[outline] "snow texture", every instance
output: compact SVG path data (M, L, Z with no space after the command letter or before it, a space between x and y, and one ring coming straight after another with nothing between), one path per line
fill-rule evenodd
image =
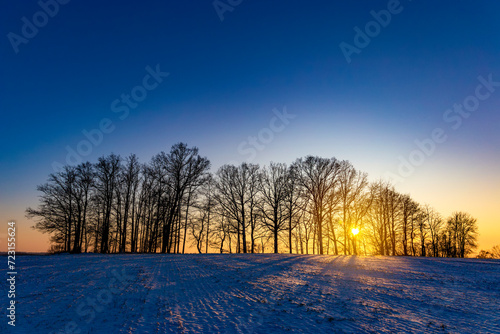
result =
M0 298L3 311L0 333L290 333L500 333L500 260L390 257L374 257L252 254L242 255L150 255L87 255L17 256L18 277L16 283L16 328L8 326L5 308L8 302L6 293ZM1 269L2 277L6 277L7 270Z

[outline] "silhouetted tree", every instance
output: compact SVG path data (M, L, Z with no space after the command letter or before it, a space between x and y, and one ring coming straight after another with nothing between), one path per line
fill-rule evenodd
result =
M339 165L338 190L335 195L339 200L341 218L344 235L344 254L350 254L351 234L352 228L356 227L360 220L360 217L356 217L357 210L361 209L358 204L364 195L365 190L368 184L367 178L367 174L356 170L349 161L342 161ZM335 202L335 199L330 200Z
M93 165L88 162L84 162L75 168L76 177L73 192L75 198L76 210L76 223L73 250L74 253L80 253L82 250L82 245L85 237L86 238L88 211L91 199L91 192L94 186L95 171ZM88 243L85 239L85 249L87 249Z
M408 195L401 195L401 209L402 221L401 219L402 234L401 232L402 237L403 255L407 256L410 254L408 250L409 247L408 242L408 238L410 238L411 245L410 246L410 251L414 250L413 244L414 237L414 233L413 224L415 214L418 212L418 204ZM413 251L412 255L414 255L414 251Z
M122 200L124 204L123 211L123 216L120 240L120 252L125 252L126 250L128 226L129 224L129 219L134 219L134 209L135 196L139 181L140 165L136 155L133 154L126 158L125 165L121 172L120 180L122 185L121 189L122 191L121 196L123 196Z
M271 163L268 168L264 168L260 175L259 188L262 196L262 200L259 207L262 218L263 225L272 232L274 240L274 253L278 253L279 236L279 232L285 229L288 221L287 212L285 205L288 189L288 170L286 165L281 163Z
M229 221L236 222L237 244L237 252L247 253L247 236L246 231L251 219L256 219L251 215L255 209L256 199L255 200L258 175L259 165L244 163L237 167L230 165L223 165L217 172L216 191L216 198L221 208L221 214Z
M315 232L320 255L324 254L323 245L323 224L326 220L327 211L325 209L329 194L334 191L339 173L339 162L334 158L328 159L311 156L299 159L294 163L298 172L298 179L305 192L310 199L312 212L315 225Z
M111 214L113 207L113 202L115 194L115 190L119 183L119 179L118 179L121 168L121 157L116 155L112 154L108 156L99 158L96 167L96 175L97 177L96 188L98 199L102 209L101 242L100 253L109 253L110 247Z
M288 221L288 233L289 253L292 254L292 246L293 232L295 228L299 225L302 214L304 202L301 188L297 179L299 175L296 168L292 164L287 171L285 195L284 203L286 212L286 217ZM299 252L297 247L296 253Z
M52 234L51 241L62 246L58 248L66 252L71 252L71 241L72 225L74 224L73 209L74 211L73 194L73 188L76 178L75 167L65 166L61 172L50 174L46 183L37 187L37 190L41 192L40 203L37 209L28 208L26 211L28 218L33 218L38 219L35 228L43 232Z
M428 205L424 205L422 209L427 220L427 224L431 237L431 244L432 256L437 257L439 256L439 242L440 232L442 227L443 221L441 217L433 208Z
M447 226L449 238L448 238L450 257L459 257L463 258L474 251L477 246L477 238L478 234L477 229L477 220L465 212L455 212L447 219Z
M497 245L493 247L490 252L491 252L494 258L499 259L500 259L500 245Z
M41 194L38 208L26 210L27 217L36 219L35 228L51 235L51 250L77 253L92 250L96 252L186 252L186 244L195 246L197 251L208 253L210 247L221 252L263 252L271 248L277 253L281 247L287 246L287 251L305 254L359 254L466 257L474 251L477 245L477 220L465 212L456 212L444 222L440 215L428 205L421 206L409 196L398 193L392 184L380 181L368 184L366 174L355 169L349 162L310 156L296 160L288 169L285 164L273 163L261 169L258 165L244 163L238 166L223 165L213 177L208 171L210 164L208 159L200 156L197 149L178 142L168 154L162 152L154 156L149 163L141 165L134 154L124 160L113 154L99 158L97 163L85 162L76 166L65 166L60 172L49 175L47 182L37 187ZM484 251L477 256L500 257L498 246L490 251ZM351 232L354 227L360 232L355 238Z
M157 158L161 160L163 169L168 180L167 184L173 194L169 206L169 210L166 223L163 227L162 254L170 250L169 243L171 237L169 232L177 217L180 223L180 213L182 200L188 190L192 187L197 187L204 182L204 180L210 167L210 163L208 159L199 155L197 147L188 148L186 144L182 143L175 144L168 155L162 154ZM177 236L177 244L179 248L180 240ZM180 224L178 226L178 232L180 235Z

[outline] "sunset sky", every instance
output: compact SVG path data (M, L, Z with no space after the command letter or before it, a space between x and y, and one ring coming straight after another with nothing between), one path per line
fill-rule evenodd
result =
M212 1L172 1L122 2L117 6L96 1L73 1L50 8L53 17L36 14L43 10L36 1L7 2L0 15L2 61L1 66L0 217L0 250L5 250L7 222L12 219L17 222L17 251L47 251L49 237L29 228L35 223L25 218L25 208L38 206L36 186L45 182L55 165L82 160L93 161L112 152L125 156L135 152L143 163L180 140L200 149L200 153L211 160L213 172L224 163L249 161L254 163L289 162L308 154L350 160L355 167L368 173L371 180L397 175L396 190L411 194L417 202L430 204L446 218L454 211L466 211L478 219L480 250L500 244L500 40L500 2L446 1L314 1L243 1L235 7L221 0L217 10ZM357 30L364 32L367 27L380 27L361 45ZM369 23L389 8L393 12L384 25ZM47 17L36 33L22 26ZM357 50L346 58L341 46L348 44ZM456 112L454 105L465 104L473 111ZM83 143L101 127L90 146ZM439 142L428 143L436 131L440 133ZM426 144L427 154L422 153L415 141ZM409 169L401 161L419 161ZM14 34L24 41L16 45ZM24 38L23 31L35 36Z

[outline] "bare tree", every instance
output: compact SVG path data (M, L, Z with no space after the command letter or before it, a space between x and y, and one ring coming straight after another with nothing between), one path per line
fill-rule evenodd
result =
M367 178L367 174L356 170L349 161L343 161L339 163L338 190L335 194L338 199L340 207L344 236L344 253L345 255L350 253L350 246L351 229L358 226L355 224L360 221L360 217L355 217L357 208L357 203L361 200L364 195L365 190L368 184ZM332 198L331 201L336 202L336 198Z
M401 223L402 229L402 237L403 255L408 256L409 252L408 238L409 236L411 244L410 247L410 251L414 250L413 244L414 237L413 224L414 217L418 210L418 204L412 200L409 195L402 195L401 200L401 212L402 218Z
M193 243L194 243L197 249L198 253L202 254L202 249L204 238L206 232L204 231L206 227L207 223L207 217L206 212L199 212L199 216L191 220L190 227L192 235L194 239Z
M427 204L422 207L422 210L427 220L427 224L431 237L431 244L432 256L437 257L439 256L439 244L440 234L443 222L441 216L429 205Z
M393 190L393 186L391 184L379 181L372 185L373 204L369 214L369 219L371 234L370 238L376 254L385 255L395 255L396 244L398 203L398 199L399 195Z
M91 196L91 192L94 186L94 179L95 175L94 166L88 161L77 166L75 170L76 174L75 184L73 192L75 194L76 212L76 224L73 251L75 253L81 253L85 235L86 235L88 212ZM85 237L85 249L88 245L87 240Z
M58 248L67 252L71 252L71 235L74 222L73 212L74 208L73 199L73 188L76 178L76 174L73 167L65 166L62 171L54 174L50 174L47 183L37 187L38 191L42 192L40 199L40 203L37 209L28 208L26 211L28 218L38 218L35 228L45 233L49 233L53 235L51 239L53 242L60 245Z
M287 212L285 205L285 201L287 197L288 185L288 170L286 165L281 163L271 163L268 168L263 168L260 177L259 187L262 198L261 203L259 207L262 218L263 225L272 232L274 240L274 253L278 253L278 248L279 240L278 236L280 231L284 230L288 221Z
M497 246L492 247L491 252L494 258L499 259L500 259L500 245L495 245Z
M41 193L39 207L26 209L27 217L37 219L35 228L51 235L52 250L76 253L90 250L103 253L118 252L184 252L186 242L192 243L199 252L209 253L209 246L221 252L264 252L271 249L276 253L285 246L288 252L330 254L366 254L463 257L470 255L477 246L477 221L467 213L456 212L444 222L440 215L428 205L421 206L409 196L398 193L392 184L381 181L369 184L365 173L356 170L349 162L310 156L296 160L288 169L285 164L273 163L261 170L258 165L244 163L239 166L224 165L218 170L214 178L208 173L209 161L198 154L198 149L180 143L173 146L169 154L162 152L154 156L149 163L141 165L135 155L131 155L122 162L119 156L113 154L100 158L96 164L86 162L76 166L65 166L61 172L49 175L47 182L37 187ZM488 252L483 251L479 256L493 257L495 248Z
M426 256L426 246L428 231L428 221L427 216L424 210L421 209L417 214L416 221L419 234L420 242L420 256Z
M210 226L211 228L211 223L213 219L216 215L216 209L217 203L214 198L215 194L214 195L215 189L215 181L212 175L210 174L207 179L203 187L202 192L202 196L203 198L201 203L200 208L206 216L206 240L205 247L206 245L205 253L208 253L209 245L209 240L211 231Z
M108 253L110 250L110 240L111 218L111 214L113 207L113 202L115 194L115 189L118 185L118 177L121 167L121 158L116 155L112 154L108 156L99 158L96 167L97 182L96 187L99 201L102 207L101 243L100 252L103 253Z
M221 209L221 215L225 217L228 221L232 221L236 222L237 244L237 252L247 253L247 237L246 230L251 219L255 219L252 214L254 210L254 206L256 202L255 195L256 184L259 166L258 165L243 163L238 167L227 165L222 166L217 172L217 176L216 189L217 187L216 197Z
M463 258L474 251L477 246L477 238L478 234L477 229L477 220L467 213L463 212L455 212L447 219L447 228L451 237L449 239L451 253L450 256Z
M119 251L124 252L126 251L128 224L132 209L134 205L133 199L135 198L135 194L139 180L140 166L137 156L132 154L126 158L125 165L123 169L121 174L122 192L121 196L124 204L123 211L123 216L121 232L120 248ZM133 214L132 219L133 221Z
M187 191L191 187L198 187L203 181L210 166L209 159L199 156L197 147L189 148L183 143L179 143L174 145L168 155L163 153L159 156L168 181L168 185L173 195L169 207L169 211L167 215L167 220L163 227L162 248L162 253L169 251L170 231L174 223L176 218L180 219L180 213L182 200ZM178 236L177 244L179 248L180 240ZM187 226L183 229L186 233ZM178 232L180 235L180 224Z
M315 232L317 236L317 242L320 255L324 254L323 243L323 225L326 220L327 210L325 210L329 194L333 191L337 183L337 179L339 172L339 162L334 158L328 159L311 156L305 158L299 159L294 163L299 173L298 179L305 192L311 201L313 217L315 225Z
M298 225L303 214L303 208L305 200L300 186L298 180L299 175L295 165L288 167L286 181L286 188L285 192L286 194L284 202L285 202L286 215L288 222L288 235L289 253L292 254L293 249L292 244L293 232L297 225ZM298 254L298 247L296 251Z

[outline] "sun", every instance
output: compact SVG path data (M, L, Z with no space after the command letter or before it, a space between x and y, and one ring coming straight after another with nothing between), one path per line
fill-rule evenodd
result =
M351 231L354 236L355 236L359 233L359 229L357 228L352 228L352 230Z

